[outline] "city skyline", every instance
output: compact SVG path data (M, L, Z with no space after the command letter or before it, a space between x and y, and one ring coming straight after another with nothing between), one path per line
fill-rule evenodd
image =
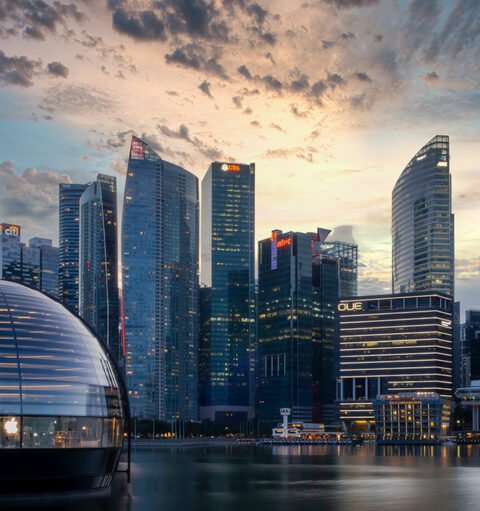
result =
M290 2L215 2L197 2L195 16L171 2L164 3L177 17L178 25L169 24L166 13L145 1L138 4L146 12L151 12L156 24L148 25L130 1L78 5L70 10L51 5L53 15L42 24L28 10L20 12L12 0L12 16L3 20L0 82L3 86L0 102L0 182L3 186L1 214L3 221L22 225L26 235L56 239L56 190L59 182L90 182L98 172L117 174L119 190L123 190L130 134L144 135L162 157L191 169L201 179L211 161L256 161L257 173L256 241L265 238L272 229L304 231L311 225L354 225L354 235L359 247L359 293L390 292L391 270L390 197L395 182L414 152L439 132L450 136L453 209L456 216L457 297L465 309L479 307L474 295L480 283L475 194L479 185L476 170L478 82L475 72L475 6L451 2L441 5L430 1L398 2L328 0L310 5ZM22 17L25 30L17 26L13 14Z

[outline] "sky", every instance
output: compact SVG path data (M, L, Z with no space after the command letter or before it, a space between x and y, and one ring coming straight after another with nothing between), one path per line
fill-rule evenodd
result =
M359 247L359 289L362 294L391 291L391 191L401 172L413 155L436 134L449 135L456 239L456 294L464 309L480 308L480 175L478 162L480 145L480 11L477 0L317 0L74 0L1 0L0 5L0 220L22 225L24 241L33 236L58 238L58 182L90 182L99 172L116 175L121 201L131 134L141 137L163 158L186 168L202 179L211 161L233 161L256 164L256 239L266 238L272 229L312 231L320 226L348 234L350 228Z

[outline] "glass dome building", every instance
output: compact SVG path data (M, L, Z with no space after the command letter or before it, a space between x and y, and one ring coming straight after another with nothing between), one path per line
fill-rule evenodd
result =
M40 292L17 283L0 280L0 493L50 492L54 491L99 489L108 487L117 467L123 440L124 413L122 388L116 370L101 343L83 322L59 303Z

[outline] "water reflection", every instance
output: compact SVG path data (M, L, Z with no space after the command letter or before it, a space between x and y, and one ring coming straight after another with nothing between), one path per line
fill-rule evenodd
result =
M128 486L124 474L118 474L114 481L110 498L41 503L28 503L27 509L89 511L188 510L269 511L300 511L314 509L324 511L400 511L413 510L454 511L462 509L477 509L480 498L480 469L479 446L384 446L366 445L361 447L337 446L210 447L202 448L134 450L132 483Z

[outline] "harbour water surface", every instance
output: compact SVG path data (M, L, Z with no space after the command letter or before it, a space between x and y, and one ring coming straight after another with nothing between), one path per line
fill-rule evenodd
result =
M307 510L330 511L453 511L480 509L480 446L398 447L380 447L365 445L360 447L340 446L283 446L263 447L247 446L168 448L137 448L133 450L132 480L129 486L123 473L116 475L110 498L80 499L48 504L48 510L66 509L76 511L178 511L210 510L247 511L298 511ZM28 509L46 508L46 504L37 501L28 505Z

